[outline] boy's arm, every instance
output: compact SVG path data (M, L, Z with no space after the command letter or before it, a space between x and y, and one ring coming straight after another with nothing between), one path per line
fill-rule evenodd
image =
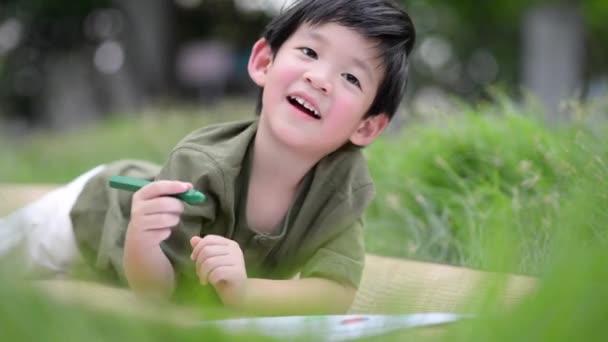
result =
M153 245L149 245L136 241L138 238L127 235L124 253L124 262L125 272L130 288L136 293L148 295L159 296L162 298L169 298L173 293L175 286L175 279L173 267L170 262L161 249L159 244Z
M287 280L247 279L245 293L240 308L249 312L271 315L278 314L284 315L321 314L343 314L347 312L355 298L357 289L352 285L360 282L364 261L365 254L363 236L363 224L362 220L357 220L347 229L327 243L312 256L301 270L302 278Z
M211 284L216 290L225 305L243 311L259 315L291 315L314 314L345 313L353 302L357 289L349 284L358 284L364 256L362 241L359 229L361 225L355 224L350 232L343 234L315 254L302 270L303 279L275 280L247 278L242 251L236 242L220 236L208 235L203 238L195 237L191 239L193 250L191 257L196 263L196 271L202 285ZM345 247L361 255L352 259L338 252ZM341 281L329 279L343 279Z
M167 298L171 296L175 288L175 279L173 267L161 248L159 244L170 236L172 227L176 226L180 220L180 215L183 211L184 207L180 200L167 196L173 194L182 193L192 188L192 184L176 181L155 181L136 191L132 198L131 219L128 226L125 242L124 260L125 274L130 287L137 293Z
M259 315L294 315L317 314L344 314L352 304L357 290L350 285L344 285L331 280L320 278L312 278L285 280L273 280L252 278L247 280L246 293L243 300L236 308Z
M301 270L302 279L283 280L247 279L246 293L242 302L242 309L262 314L343 314L347 312L354 300L357 289L351 284L359 284L363 268L365 253L363 235L363 222L359 219L320 249L307 262Z

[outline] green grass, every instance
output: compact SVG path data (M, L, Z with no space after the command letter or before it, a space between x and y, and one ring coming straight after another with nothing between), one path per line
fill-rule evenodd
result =
M608 135L606 131L607 106L575 106L576 121L570 124L550 127L536 117L533 109L504 100L497 105L483 105L476 108L457 106L451 114L434 121L413 123L397 134L387 135L365 150L377 188L377 196L366 216L366 240L368 251L380 254L434 261L491 270L533 274L541 280L539 292L510 311L497 311L496 297L490 296L473 310L478 318L447 329L449 340L547 341L602 340L608 333L604 323L608 313L608 270ZM7 141L0 144L0 180L10 182L65 182L94 165L120 158L140 158L160 162L172 147L188 132L201 125L251 115L249 103L237 102L210 112L158 112L126 117L116 117L98 126L59 136L41 133L18 145ZM11 283L0 287L0 322L11 322L13 340L63 336L68 340L111 339L148 340L175 338L186 340L218 333L164 326L157 327L149 322L114 317L49 302ZM36 326L36 331L28 331L23 321ZM86 327L71 329L71 324Z
M223 103L219 107L208 110L182 110L178 112L173 110L165 110L149 111L139 115L116 115L100 124L81 128L76 131L58 133L38 132L33 134L25 141L0 141L0 181L30 183L65 183L85 171L99 164L119 159L143 159L159 163L163 162L173 146L188 133L199 127L213 123L253 116L253 107L247 101L235 100Z
M7 269L0 269L0 275L4 281L0 286L0 340L5 341L160 341L200 341L202 337L214 341L252 341L267 340L254 336L240 336L230 335L218 329L199 325L171 323L169 319L152 319L129 314L119 315L107 311L51 299L46 295L32 288L22 280L13 279ZM162 307L158 306L157 316L166 318L170 313L160 311ZM194 317L189 322L196 321Z
M383 235L373 231L378 229L395 234L397 239L387 241L408 241L407 249L393 244L376 248L398 255L484 268L487 241L496 229L513 229L524 253L520 268L523 272L535 267L542 257L547 231L553 222L560 195L568 185L566 180L571 171L562 145L567 138L562 138L560 133L550 131L534 120L517 115L487 116L476 113L467 113L463 116L445 121L440 125L413 126L396 139L385 139L367 150L380 195L369 212L370 219L378 220L369 226L370 235Z
M561 206L552 231L553 238L546 251L546 262L539 271L540 287L535 296L530 296L512 311L502 312L496 309L493 298L488 298L485 309L480 310L479 319L468 322L451 330L450 339L466 341L472 338L481 341L491 340L504 341L604 341L608 333L608 328L605 323L608 316L608 289L605 285L608 281L606 262L608 258L608 168L605 162L607 154L603 153L587 160L577 171L575 176L571 179L572 185L567 200L561 201ZM605 146L588 147L583 144L579 152L579 158L584 159L582 155L593 150L601 149L605 151ZM494 260L505 256L498 252L487 256Z

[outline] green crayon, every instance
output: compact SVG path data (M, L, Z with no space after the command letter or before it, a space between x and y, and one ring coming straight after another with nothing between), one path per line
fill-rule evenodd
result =
M110 187L123 190L134 192L140 189L151 182L147 180L124 176L111 176L109 182ZM204 194L194 189L191 189L185 192L169 196L175 197L191 205L198 204L204 202L206 198Z

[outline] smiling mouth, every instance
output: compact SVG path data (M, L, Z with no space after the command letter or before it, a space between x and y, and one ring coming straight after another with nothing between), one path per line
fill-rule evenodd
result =
M320 113L304 100L296 96L288 96L287 98L288 102L301 111L315 119L320 120L321 118Z

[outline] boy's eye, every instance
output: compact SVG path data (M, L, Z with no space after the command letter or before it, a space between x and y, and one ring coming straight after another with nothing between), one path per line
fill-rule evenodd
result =
M300 49L305 55L309 57L317 59L316 58L318 57L316 52L312 49L305 47L300 48Z
M353 75L348 73L344 73L343 76L348 82L360 88L361 88L361 86L359 80Z

